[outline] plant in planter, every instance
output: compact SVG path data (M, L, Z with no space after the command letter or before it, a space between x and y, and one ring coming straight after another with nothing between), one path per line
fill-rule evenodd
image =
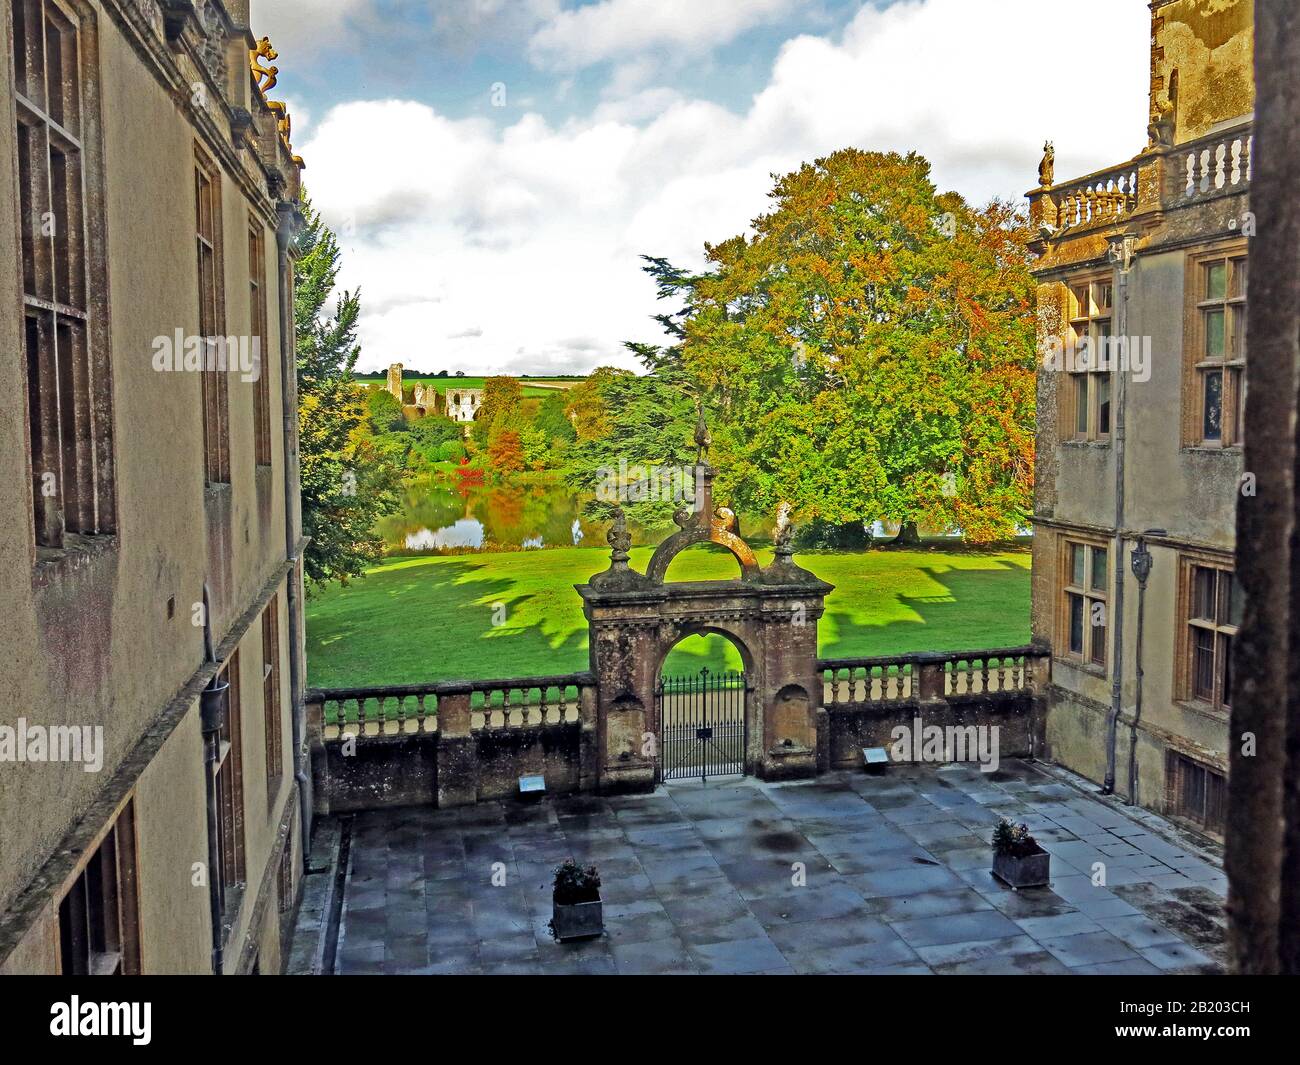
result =
M599 889L601 885L599 873L594 865L581 866L571 858L554 870L553 897L553 915L550 927L554 937L561 941L597 936L603 933L603 912Z
M1049 884L1050 854L1043 850L1031 834L1027 826L1004 818L994 830L992 841L994 850L993 875L1015 889Z

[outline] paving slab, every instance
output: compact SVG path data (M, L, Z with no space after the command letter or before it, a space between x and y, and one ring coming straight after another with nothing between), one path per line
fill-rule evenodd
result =
M897 766L881 777L840 770L812 782L767 784L752 780L661 787L652 795L547 797L538 803L492 802L451 810L375 811L321 822L337 856L340 834L351 833L333 952L327 947L329 891L302 911L293 949L299 967L329 954L336 972L553 975L858 973L1025 975L1220 971L1223 960L1223 874L1216 862L1145 811L1133 815L1013 759L989 775L968 767ZM559 944L550 933L550 880L554 866L569 856L600 867L606 931L593 939ZM1014 892L991 876L990 833L1001 815L1025 821L1053 856L1050 886ZM1097 862L1105 866L1105 884L1093 883Z

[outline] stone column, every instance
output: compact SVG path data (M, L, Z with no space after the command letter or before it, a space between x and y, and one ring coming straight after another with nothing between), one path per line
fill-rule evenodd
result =
M474 804L478 797L478 771L477 742L471 732L471 689L466 687L439 692L437 715L438 720L437 771L437 804L440 808Z
M582 686L579 691L579 715L580 727L579 750L579 791L591 792L599 790L600 752L600 738L598 728L598 688L593 684Z

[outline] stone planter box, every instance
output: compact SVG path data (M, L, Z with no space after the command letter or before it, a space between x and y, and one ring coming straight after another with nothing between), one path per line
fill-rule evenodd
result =
M1050 853L1041 850L1037 853L1021 857L994 852L992 874L1014 889L1047 885L1049 881L1050 865Z
M561 942L598 936L603 933L603 904L598 896L594 901L566 904L553 901L553 912L552 927L555 938Z

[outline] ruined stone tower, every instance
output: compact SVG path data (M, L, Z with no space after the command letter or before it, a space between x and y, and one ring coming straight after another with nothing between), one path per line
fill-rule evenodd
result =
M400 404L403 400L403 390L402 385L403 369L403 365L399 363L393 363L388 369L388 373L386 390L392 394Z

